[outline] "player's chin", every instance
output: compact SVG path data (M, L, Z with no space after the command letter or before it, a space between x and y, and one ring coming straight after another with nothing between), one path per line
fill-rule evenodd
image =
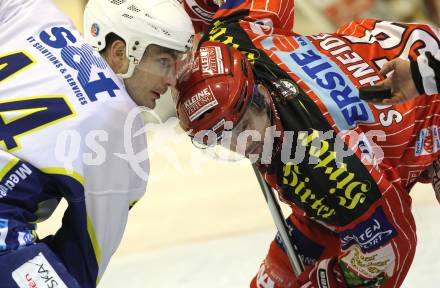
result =
M156 100L154 99L144 99L146 100L142 102L144 102L143 105L144 106L148 108L153 109L156 107Z

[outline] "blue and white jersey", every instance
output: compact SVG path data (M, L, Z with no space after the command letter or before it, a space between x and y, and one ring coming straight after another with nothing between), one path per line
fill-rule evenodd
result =
M122 82L99 55L85 43L78 31L73 28L69 19L48 0L22 0L12 1L0 0L0 252L16 249L38 242L35 231L36 223L49 217L61 199L65 198L69 205L64 215L62 226L53 236L43 239L60 258L70 272L84 288L95 286L120 242L125 228L130 204L141 198L145 192L148 174L148 160L144 135L133 136L144 124L135 104L126 92Z

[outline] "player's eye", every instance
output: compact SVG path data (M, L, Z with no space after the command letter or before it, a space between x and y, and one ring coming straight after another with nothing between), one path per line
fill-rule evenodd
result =
M171 60L167 58L161 58L160 57L159 62L162 68L167 69L169 69L171 66Z

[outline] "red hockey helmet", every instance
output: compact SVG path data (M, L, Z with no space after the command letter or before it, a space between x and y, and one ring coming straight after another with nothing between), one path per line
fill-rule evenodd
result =
M181 127L190 134L192 138L197 135L196 141L206 145L210 145L204 137L199 137L198 132L204 131L208 132L213 131L217 137L217 141L221 137L226 121L231 121L233 127L237 124L243 115L252 97L254 90L254 80L251 67L245 55L241 54L238 50L218 42L207 41L203 43L196 53L191 63L187 68L185 73L180 77L176 86L178 93L176 101L176 108Z

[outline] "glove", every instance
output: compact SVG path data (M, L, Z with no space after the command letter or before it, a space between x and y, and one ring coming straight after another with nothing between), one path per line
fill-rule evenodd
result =
M314 265L305 270L300 276L298 280L298 286L296 287L303 288L345 288L346 286L344 283L341 270L337 263L337 259L335 258L333 259L328 259L322 260L318 262Z

